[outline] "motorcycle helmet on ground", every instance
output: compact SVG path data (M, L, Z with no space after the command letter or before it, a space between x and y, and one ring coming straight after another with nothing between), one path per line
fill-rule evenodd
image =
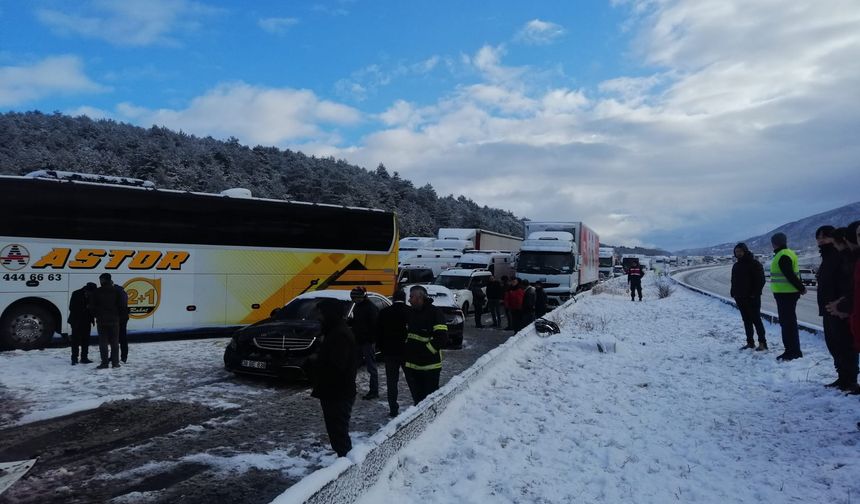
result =
M556 323L544 318L538 318L534 323L536 329L538 333L545 334L560 334L560 328Z

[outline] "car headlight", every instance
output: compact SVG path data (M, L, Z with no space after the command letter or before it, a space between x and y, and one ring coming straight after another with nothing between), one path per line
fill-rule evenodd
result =
M238 347L238 338L234 336L233 338L232 336L230 343L229 342L229 347L234 350L236 350Z
M446 322L447 325L458 325L464 322L464 318L462 314L458 313L451 316L449 318Z

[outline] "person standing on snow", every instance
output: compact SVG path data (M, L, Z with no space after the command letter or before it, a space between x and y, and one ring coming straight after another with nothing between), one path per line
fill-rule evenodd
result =
M536 291L534 287L530 285L529 281L527 279L523 279L521 283L523 290L522 319L519 327L524 328L533 322L534 322L536 309Z
M115 284L115 286L121 298L121 307L118 328L118 339L120 351L120 359L123 363L127 363L128 352L127 325L128 327L129 318L128 295L123 287Z
M770 240L775 254L770 266L771 276L771 287L777 307L779 321L781 328L784 352L776 358L781 361L788 361L803 357L800 347L796 310L796 306L800 296L808 292L799 277L799 266L797 254L787 247L787 238L785 234L780 232L773 235Z
M442 365L442 356L441 349L448 344L448 334L443 312L433 305L433 300L423 286L417 285L410 288L409 299L411 307L407 321L407 336L404 355L405 359L404 372L413 400L416 405L427 396L439 388L439 384Z
M404 365L404 354L407 335L407 323L409 308L405 303L406 295L402 289L398 289L393 296L393 304L379 311L379 337L377 343L377 348L382 355L385 362L387 397L390 411L388 416L395 417L399 414L398 391L399 374Z
M504 290L502 285L493 275L489 279L486 289L486 294L488 305L488 309L492 317L494 329L500 327L501 323L501 306L504 295Z
M642 288L641 281L645 273L644 269L640 266L638 258L634 258L627 271L628 273L628 281L631 297L631 301L635 301L636 294L638 293L639 302L642 301Z
M511 281L509 289L505 294L504 302L506 307L509 311L510 315L510 330L517 332L522 328L521 324L522 320L522 308L524 293L520 285L519 279L513 278Z
M546 314L548 310L548 300L546 292L544 289L542 281L538 280L535 284L535 318L541 318Z
M853 376L856 380L858 365L858 353L860 353L860 221L854 221L846 227L845 234L846 245L851 254L845 262L844 275L851 280L851 288L846 296L827 304L826 308L829 315L837 316L847 321L853 341L849 362L852 367L848 372L849 377ZM853 394L860 393L856 386L851 391L849 386L848 392Z
M731 277L731 286L730 295L734 300L741 314L746 334L746 345L740 349L755 349L759 351L767 350L767 345L764 326L761 317L761 296L766 281L763 267L750 251L745 243L738 243L735 247L733 252L737 260L732 268ZM758 347L755 346L754 336L756 332L758 336Z
M113 283L110 273L103 273L99 276L100 286L94 290L89 297L88 310L95 316L98 331L101 362L97 369L107 369L109 361L114 369L120 367L119 360L119 343L118 339L121 314L127 310L127 305L123 302L120 294Z
M350 295L355 305L353 312L352 329L360 351L360 359L370 375L369 392L361 398L369 400L378 398L378 371L374 356L375 352L374 348L378 319L378 308L368 299L366 289L360 286L352 289Z
M358 350L353 333L346 323L341 302L331 299L324 299L318 304L323 336L319 351L306 362L305 366L313 381L312 397L319 398L326 428L332 448L340 458L344 456L353 448L349 433L349 424L356 393L356 377L358 357Z
M79 352L80 354L80 362L84 364L93 362L88 358L89 342L91 331L91 327L95 322L94 318L88 308L88 299L92 292L97 288L96 284L92 282L88 282L84 287L73 292L70 298L68 321L71 327L71 364L76 365L79 361Z

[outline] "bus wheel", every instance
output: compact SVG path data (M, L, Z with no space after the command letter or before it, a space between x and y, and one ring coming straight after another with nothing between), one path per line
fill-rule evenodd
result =
M30 350L31 349L42 348L48 344L53 337L55 321L47 310L35 304L23 304L12 308L5 314L0 324L0 344L6 348Z

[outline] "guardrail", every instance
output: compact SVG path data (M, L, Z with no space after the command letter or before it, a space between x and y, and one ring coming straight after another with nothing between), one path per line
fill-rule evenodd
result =
M679 273L682 271L673 271L668 275L674 282L690 290L713 298L737 308L737 306L734 300L708 291L698 287L693 286L674 277L674 273ZM823 334L823 327L816 325L798 321L798 328L814 334ZM777 324L779 320L778 314L765 310L761 310L761 316L772 323Z
M537 333L531 324L499 346L478 359L473 365L451 379L442 387L416 406L410 407L369 438L367 442L357 446L344 457L339 458L336 462L305 477L276 498L271 504L329 504L352 503L376 482L386 463L406 444L420 435L428 424L443 412L446 407L457 395L465 390L479 377L492 367L499 358ZM591 292L586 291L575 296L555 309L563 309L576 302L578 298ZM553 320L550 313L544 317Z

